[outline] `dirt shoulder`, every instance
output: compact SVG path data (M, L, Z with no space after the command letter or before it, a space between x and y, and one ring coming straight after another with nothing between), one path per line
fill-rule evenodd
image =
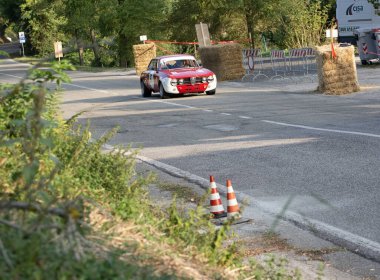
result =
M320 239L309 232L298 228L289 222L282 221L254 206L250 205L243 213L243 223L233 225L232 229L237 235L231 238L230 242L235 242L242 249L247 260L253 258L263 263L274 257L279 261L285 263L288 270L298 269L302 275L302 279L380 279L380 265L350 252L327 241ZM180 202L179 204L185 209L195 208L203 199L203 204L208 208L208 201L205 197L207 190L182 178L173 176L140 161L137 165L137 173L146 174L150 172L157 174L157 180L148 187L151 199L159 207L168 207L175 195ZM222 196L223 205L226 205L226 198ZM273 223L277 223L276 227L272 229Z

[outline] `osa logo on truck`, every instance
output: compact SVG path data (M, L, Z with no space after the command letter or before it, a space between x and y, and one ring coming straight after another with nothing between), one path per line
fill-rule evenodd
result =
M349 6L346 11L346 15L353 15L353 13L357 13L362 12L364 11L364 7L360 5L357 5L353 4Z

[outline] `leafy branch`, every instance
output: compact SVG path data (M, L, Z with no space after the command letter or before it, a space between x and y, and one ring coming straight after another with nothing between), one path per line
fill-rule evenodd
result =
M374 7L375 11L379 16L380 14L380 4L379 0L368 0L368 2L372 4Z

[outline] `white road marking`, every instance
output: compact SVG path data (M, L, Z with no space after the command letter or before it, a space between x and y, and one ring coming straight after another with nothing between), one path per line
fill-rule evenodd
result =
M377 134L367 133L352 131L338 130L321 128L308 126L291 124L287 123L278 122L266 120L262 120L262 122L264 122L278 125L292 127L300 128L310 130L320 131L331 132L335 133L348 134L364 136L379 138L380 138L380 135Z
M132 98L140 99L152 102L157 102L166 104L174 106L192 109L203 110L200 108L176 103L160 100L152 100L141 97L134 97ZM62 83L62 84L67 86L71 86L88 90L98 92L109 94L113 94L113 93L106 90L101 90L93 88L82 86L72 83ZM0 74L21 79L23 77L14 76L9 74L5 74L0 72ZM214 110L207 109L203 109L204 112L214 112ZM222 115L230 116L233 114L225 113L219 113ZM240 116L239 117L239 118L246 119L251 119L250 117Z
M63 83L61 84L66 85L80 88L93 91L104 93L110 93L109 91L96 89L83 86L81 86L71 83ZM1 75L3 75L15 78L22 79L23 77L13 75L9 74L7 74L0 72Z
M0 72L1 75L3 75L15 78L21 79L24 77L14 76L16 75L7 74Z
M380 138L380 135L376 134L359 132L353 131L338 130L321 128L301 125L292 124L288 123L278 122L266 120L261 121L264 122L284 126L300 128L310 130L330 132L336 133L356 135L369 137ZM174 106L192 109L201 109L196 107L165 101L159 100L150 100L148 101L158 102ZM76 87L88 90L104 93L110 94L110 92L105 90L101 90L93 88L78 85L71 83L62 83L65 85ZM3 73L0 70L0 74L11 77L16 78L22 79L22 77ZM251 117L245 116L238 116L239 118L244 119L252 119ZM219 113L222 115L230 116L233 114L225 113ZM213 110L203 109L204 112L213 112ZM146 98L135 97L139 99L147 100Z
M157 100L149 99L141 97L131 97L135 99L139 99L149 102L155 102L162 103L174 106L187 108L192 109L200 109L192 106L191 106L179 104L171 102L161 100Z
M110 92L109 91L96 89L83 86L80 86L73 83L63 83L64 85L76 87L84 89L98 92L110 94Z

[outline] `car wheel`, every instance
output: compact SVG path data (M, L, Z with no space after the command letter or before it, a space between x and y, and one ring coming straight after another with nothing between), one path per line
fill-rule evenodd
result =
M368 65L368 61L366 60L361 60L361 64L364 65Z
M167 98L168 96L168 94L165 90L162 83L160 83L159 92L161 99Z
M143 97L150 97L151 95L151 90L148 89L143 81L140 81L141 91L142 98Z
M216 91L216 89L213 90L207 91L206 90L206 94L209 95L215 95Z

